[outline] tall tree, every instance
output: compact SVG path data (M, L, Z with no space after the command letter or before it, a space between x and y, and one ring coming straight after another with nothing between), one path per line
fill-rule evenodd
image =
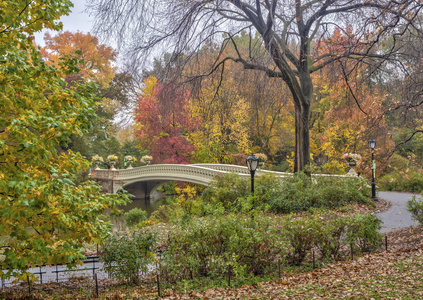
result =
M387 116L389 123L393 128L393 135L396 143L395 150L399 150L403 156L416 155L419 162L423 164L423 149L422 145L423 133L423 124L422 120L423 114L423 93L422 89L423 81L423 64L422 60L423 54L423 40L421 39L423 27L423 18L420 14L415 28L404 28L405 34L399 38L397 37L391 37L386 42L386 47L396 47L402 53L401 59L405 60L404 68L386 81L386 76L382 75L380 80L387 86L391 96L386 100ZM386 73L393 72L392 68L387 68Z
M47 33L44 35L45 46L41 48L42 57L58 66L62 57L69 57L77 60L80 71L76 74L71 74L65 79L71 84L76 81L84 79L97 84L96 97L97 106L96 111L96 118L91 119L92 125L91 130L82 136L72 136L68 147L76 152L79 152L89 158L96 154L106 156L113 153L117 155L122 154L120 151L120 145L116 137L117 134L116 117L119 113L119 120L126 120L121 116L128 113L129 108L135 98L134 94L132 90L134 83L132 76L126 72L117 73L115 64L117 53L113 48L100 43L97 38L89 33L85 33L64 31L54 35Z
M150 153L153 157L153 162L160 163L190 163L190 158L195 148L189 139L189 136L197 126L197 122L191 115L189 108L189 92L171 84L160 84L155 77L151 76L145 80L145 87L139 98L138 104L135 111L135 120L137 123L137 128L136 135L139 139L143 147L150 149Z
M191 92L192 104L194 111L201 120L201 127L196 136L202 138L196 140L199 154L198 159L210 162L224 162L229 163L233 159L231 154L240 153L262 152L267 154L275 163L286 157L286 148L290 154L294 143L287 142L286 133L292 131L283 127L291 121L293 114L293 109L289 109L288 98L280 80L273 78L268 78L263 72L244 70L241 64L228 64L220 66L218 70L205 78L194 80L189 88ZM240 52L248 56L250 38L244 30L239 36L234 37L238 48L228 47L220 52L218 45L214 44L207 45L200 50L196 60L190 62L183 75L189 78L198 74L199 69L206 71L214 64L209 58L220 54L222 56L233 56Z
M130 0L89 0L90 7L96 16L96 28L98 33L114 37L119 45L127 45L128 52L134 58L146 57L150 54L155 55L160 48L173 51L173 57L179 57L182 52L188 60L204 44L213 40L221 41L223 49L229 42L234 42L232 36L242 30L248 29L258 34L261 40L260 44L251 43L251 50L248 56L239 54L234 57L215 57L215 63L208 73L212 72L219 65L231 61L239 62L247 69L261 70L269 76L281 78L287 85L290 91L295 109L295 171L303 170L310 162L309 116L313 89L312 73L328 65L353 59L356 63L367 63L377 66L381 61L394 56L396 50L392 48L385 53L375 51L379 41L387 36L400 34L399 26L409 26L420 11L423 5L417 0L388 1L384 0L326 0L322 1L284 0L222 0L218 1L202 0ZM315 42L330 36L335 28L347 33L347 39L354 38L354 43L343 43L332 52L320 55L313 46ZM256 56L258 47L266 50L267 56ZM222 32L227 32L227 38L222 38Z
M29 1L0 1L1 10L0 19L0 207L0 249L2 257L0 261L0 276L4 278L10 276L26 279L28 267L34 264L50 264L70 262L82 257L81 250L84 243L101 243L101 239L108 234L109 225L98 218L100 212L126 202L119 195L100 195L100 187L91 180L78 185L74 183L75 174L88 168L89 163L78 153L58 151L59 146L68 144L70 135L80 135L88 129L94 113L92 86L78 81L71 85L67 84L65 77L79 71L76 59L63 59L58 68L46 64L33 42L33 33L43 28L60 29L57 19L69 12L70 2L53 0L33 0Z
M53 36L49 33L46 33L44 37L45 45L41 50L43 57L52 61L58 66L61 57L73 57L80 60L79 66L80 70L79 74L84 78L94 80L102 87L107 87L110 82L115 75L116 67L114 63L116 59L117 53L112 47L100 44L97 38L89 33L78 32L74 33L67 31L63 31Z

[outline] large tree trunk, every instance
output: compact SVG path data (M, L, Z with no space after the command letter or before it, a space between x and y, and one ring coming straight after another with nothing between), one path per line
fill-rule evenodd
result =
M267 43L270 54L281 72L281 77L285 82L292 93L295 110L295 136L296 134L295 144L294 173L304 171L310 176L310 170L309 166L310 160L309 123L309 115L310 103L313 87L312 80L308 71L307 63L305 62L301 67L299 71L300 75L296 77L283 53L285 53L276 42L274 39L268 40L264 37L266 43Z
M295 173L303 171L310 176L310 170L309 166L310 160L309 125L309 105L304 103L299 107L295 107L295 152L294 171Z

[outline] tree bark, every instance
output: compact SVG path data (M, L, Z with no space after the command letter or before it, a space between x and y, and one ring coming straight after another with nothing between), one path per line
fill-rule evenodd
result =
M297 78L288 63L288 62L283 53L284 52L274 39L267 41L269 52L276 65L281 72L281 76L289 88L292 94L295 110L295 144L294 173L304 171L310 176L310 154L309 131L309 124L310 102L313 89L312 81L306 60L298 67L299 75Z
M295 109L295 152L294 171L295 173L303 171L310 176L310 170L309 166L310 162L310 154L309 131L309 105L305 104L300 107Z

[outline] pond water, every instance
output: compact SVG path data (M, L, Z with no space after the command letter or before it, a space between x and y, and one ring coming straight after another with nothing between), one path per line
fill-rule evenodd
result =
M148 215L149 216L162 205L166 204L166 195L156 191L152 193L151 200L146 202L144 198L133 198L131 203L129 203L125 206L120 206L119 209L121 209L125 212L127 212L135 208L140 208L146 211L147 211Z

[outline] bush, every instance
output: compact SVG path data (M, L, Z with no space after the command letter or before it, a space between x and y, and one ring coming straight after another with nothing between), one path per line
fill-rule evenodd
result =
M331 258L337 260L340 258L340 251L348 226L350 222L349 218L335 214L329 214L327 215L323 215L319 217L321 221L321 225L317 227L316 236L316 246L320 251L323 258L327 259Z
M139 208L135 208L131 210L124 214L124 218L128 227L131 227L137 225L143 221L147 220L147 212Z
M166 280L175 282L200 276L207 276L213 278L226 277L230 270L237 279L242 281L250 276L262 275L269 271L269 265L279 261L289 266L302 264L312 248L318 248L324 259L339 259L343 249L349 249L351 244L362 252L376 250L382 242L382 236L378 233L381 221L372 214L346 216L316 210L311 214L300 216L292 215L282 216L259 214L254 215L254 220L251 216L239 215L205 217L198 219L188 219L177 231L170 235L166 246L168 250L163 255L160 261L161 276Z
M423 225L423 201L421 200L417 200L416 197L413 197L413 199L407 202L407 206L408 210L412 215L412 216L415 220L419 222L420 225Z
M254 198L251 195L250 188L247 180L236 174L227 174L217 177L213 183L204 192L202 196L203 206L203 215L209 215L220 214L225 212L234 213L244 213L250 211L253 207L258 210L266 211L268 210L278 213L286 213L306 211L312 208L326 207L329 208L337 208L349 204L357 203L362 204L375 205L369 199L371 191L367 181L360 177L346 177L316 176L312 179L303 173L299 173L291 177L287 177L282 180L274 175L262 174L256 177L255 190Z
M316 184L311 188L315 190L312 194L313 198L311 201L313 207L318 207L337 208L349 204L357 203L362 204L373 204L368 198L370 195L370 188L366 180L360 177L349 177L345 178L333 177L323 177L316 178Z
M381 225L382 221L376 216L372 214L369 213L365 214L357 214L350 216L350 222L347 229L346 236L347 243L354 245L359 248L360 252L370 252L375 250L381 245L382 241L382 236L379 232Z
M213 276L220 276L228 272L229 268L239 277L252 273L256 275L263 273L268 261L277 257L285 257L287 245L275 231L271 232L270 223L265 219L253 220L249 217L238 215L238 216L203 218L199 220L194 220L187 225L187 229L173 235L167 245L169 250L163 258L162 273L169 279L176 280L181 277L188 277L194 274Z
M176 221L180 220L185 213L184 209L178 204L178 199L177 195L172 197L168 197L166 201L166 204L162 205L156 210L151 214L150 219L151 221L159 223L161 222L164 223Z
M281 181L275 175L263 173L255 177L255 192L253 198L251 194L250 180L241 177L237 174L230 173L222 176L218 176L202 194L203 208L203 213L207 215L222 211L233 213L247 212L253 208L253 207L260 210L266 210L269 200L278 196L281 191Z
M379 187L383 190L394 191L402 191L422 193L423 189L423 174L419 171L411 171L407 169L406 171L401 171L385 175L380 179L378 183Z
M208 188L203 191L202 198L204 203L220 203L226 211L230 211L239 199L246 198L250 193L250 189L247 180L243 179L237 174L229 173L222 176L216 176L214 180L210 184Z
M300 174L292 177L284 179L279 195L269 199L269 203L270 211L278 213L285 213L306 211L312 208L324 207L333 209L349 204L357 203L366 204L373 204L367 197L370 196L370 189L365 180L359 177L344 178L325 176L315 176L312 180L304 174Z
M317 229L319 226L317 218L313 216L305 217L295 217L292 213L289 217L285 218L282 224L282 232L288 241L290 251L288 251L286 259L289 264L300 265L303 261L307 253L316 243Z
M214 277L225 276L231 267L237 277L264 274L269 263L279 260L289 265L301 265L309 252L314 247L320 250L323 258L340 259L340 249L349 248L351 244L363 252L376 250L382 241L382 236L378 233L381 221L372 214L346 216L323 212L319 212L312 215L296 216L292 214L284 217L258 214L253 218L242 215L236 215L202 218L187 221L182 229L171 236L167 243L168 250L162 258L162 275L168 280L175 281L200 275Z
M155 246L155 236L151 233L133 232L130 234L119 236L112 236L108 239L107 239L103 248L102 261L104 262L105 270L114 277L122 280L126 280L132 284L139 284L139 271L148 272L147 266L154 261L155 256L152 252Z

